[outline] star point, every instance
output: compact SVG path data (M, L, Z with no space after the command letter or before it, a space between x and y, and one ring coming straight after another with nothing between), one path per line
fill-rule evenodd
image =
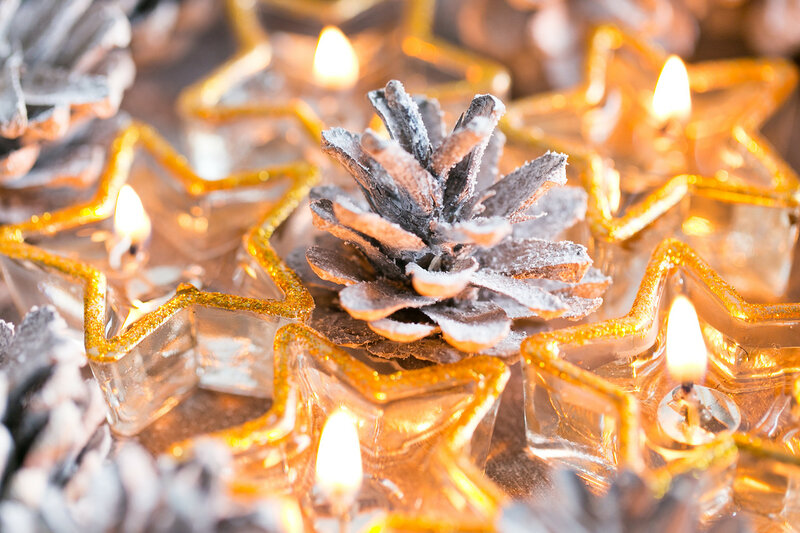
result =
M197 175L182 156L149 126L135 122L119 132L112 144L106 166L94 196L89 201L59 210L38 215L23 223L0 227L0 254L24 268L37 270L26 274L53 278L38 285L43 292L42 299L66 304L60 294L82 290L82 298L77 293L70 298L78 298L72 306L82 305L82 322L78 309L73 326L82 326L87 354L93 369L104 369L109 365L129 365L131 357L126 357L147 341L168 343L190 334L181 326L170 326L184 310L208 308L247 314L258 320L303 320L313 308L313 300L294 272L285 265L270 245L269 238L280 223L285 220L317 180L318 173L315 167L303 162L235 174L217 181L206 180ZM128 325L114 327L109 324L117 299L109 298L109 272L100 271L99 267L48 248L62 232L76 232L110 218L114 213L117 196L131 174L131 169L138 151L146 153L188 199L254 187L274 189L282 193L272 204L266 203L243 237L245 256L259 266L283 298L241 296L199 289L189 283L173 284L173 295L167 287L164 299L158 298ZM138 412L116 427L119 432L134 432L153 419L168 405L174 405L176 391L160 390L152 393L154 397L164 396L164 405L157 405L154 412ZM115 395L133 398L140 394L133 390L120 390L135 384L110 384L97 377L114 412L129 409ZM151 356L164 347L148 344ZM155 229L158 234L161 217L156 217ZM184 375L187 383L198 380ZM176 239L189 239L185 234ZM173 346L171 354L179 347ZM125 372L118 379L124 380Z
M655 486L665 486L675 473L709 468L731 460L732 454L764 456L795 473L784 474L800 479L799 458L792 453L791 437L786 443L780 430L768 438L760 433L759 421L764 411L772 411L771 403L784 382L798 380L791 332L800 322L800 303L760 304L745 300L687 245L675 239L666 239L658 246L649 263L632 308L625 316L534 335L523 342L522 349L527 408L531 409L536 387L558 390L558 386L547 383L564 383L581 391L594 402L587 410L610 417L603 426L614 435L605 435L609 442L616 442L614 451L590 451L599 455L594 464L604 463L610 469L627 467L645 472ZM676 291L683 291L696 303L709 347L710 375L714 385L733 397L740 395L743 424L739 431L699 447L681 459L660 466L647 460L646 446L654 446L653 426L656 422L645 417L655 416L649 394L656 394L653 383L666 369L648 364L662 357L664 304ZM566 432L558 436L541 434L541 439L554 439L552 446L566 450L588 448L591 438L584 442L579 432L569 437ZM560 409L576 409L565 399ZM744 352L728 350L729 346L741 346ZM530 426L528 432L541 433L541 428ZM616 367L633 368L630 375ZM556 453L543 446L542 454ZM742 358L730 357L742 352Z
M693 106L685 127L672 139L678 146L688 145L686 160L655 167L654 138L665 134L655 126L649 109L658 74L667 57L664 52L611 26L597 28L590 41L584 81L578 88L528 97L512 104L500 124L511 141L539 150L549 148L567 152L589 194L587 220L597 242L623 246L631 239L637 238L679 204L707 199L733 206L742 205L795 211L798 207L800 181L796 173L776 154L758 131L797 85L797 69L783 59L736 59L687 65ZM685 237L699 244L703 236L686 233ZM680 225L668 231L680 236ZM727 275L732 275L719 264L714 264ZM752 289L753 295L761 295L758 289ZM718 233L726 229L710 227ZM777 280L773 288L780 291Z
M241 425L209 435L225 442L239 459L240 467L235 476L237 486L246 492L282 489L305 495L313 481L314 451L326 418L337 409L345 409L357 418L367 477L394 489L387 496L391 512L385 526L402 524L416 530L428 530L429 526L442 523L490 527L500 504L505 498L469 458L480 451L468 452L476 429L492 411L509 376L509 368L495 358L481 356L455 363L386 373L357 359L306 326L289 323L276 334L272 406L266 414ZM194 439L173 445L170 452L179 457L192 447Z

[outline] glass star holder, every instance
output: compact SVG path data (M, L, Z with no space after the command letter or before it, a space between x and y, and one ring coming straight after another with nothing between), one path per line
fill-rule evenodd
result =
M231 27L238 44L237 54L204 79L184 90L180 97L180 111L187 121L186 134L193 165L209 169L211 177L229 172L293 159L299 155L324 169L324 175L332 175L327 158L319 150L321 123L343 125L361 129L371 120L372 111L363 95L368 91L384 84L400 70L428 94L439 96L447 110L448 103L460 112L476 93L490 92L502 96L507 94L510 82L508 73L499 65L432 38L433 3L429 0L415 0L411 2L258 2L251 0L228 0L226 4ZM282 31L271 31L270 22L285 21ZM300 20L298 13L308 14L310 5L314 5L313 16ZM392 65L391 73L382 69L384 65ZM259 119L271 116L271 124ZM283 115L284 121L273 120Z
M323 528L337 514L320 478L324 425L337 413L345 412L356 427L363 472L346 519L354 525L372 522L385 530L400 529L428 530L433 524L446 524L448 528L489 529L503 499L496 487L484 477L479 468L487 455L499 398L510 372L501 361L483 355L456 363L406 370L341 350L306 326L292 323L279 330L275 341L274 374L270 411L239 426L209 435L228 444L236 460L232 477L238 490L252 494L279 492L299 501L308 520ZM344 463L353 452L346 440L333 446L334 456ZM190 451L197 441L191 440L172 445L170 452L179 458Z
M797 84L797 71L790 63L777 59L739 59L689 64L684 72L681 61L610 26L599 27L590 40L584 82L575 89L527 97L511 106L501 126L525 158L548 147L570 154L572 179L581 181L590 195L587 216L590 225L592 246L604 271L617 279L604 311L610 316L620 316L630 304L651 252L662 238L674 236L691 243L739 292L752 299L767 300L784 294L797 238L798 177L759 134L762 123L775 112Z
M361 95L393 78L402 77L416 91L424 90L442 101L445 108L450 104L455 104L454 112L459 112L476 93L492 92L502 98L506 96L510 87L510 77L506 69L498 63L448 43L433 35L435 0L413 0L406 2L391 0L338 0L322 3L312 0L289 2L281 0L261 0L261 11L267 32L274 45L276 70L294 72L288 75L305 84L314 83L328 89L347 89L350 95L355 95L362 109L372 111L363 106ZM342 75L335 70L321 74L314 64L324 58L340 67L344 66L341 58L332 53L324 57L317 57L326 47L338 51L333 40L319 41L322 28L339 28L351 43L357 61L355 81L348 87L330 85ZM318 100L310 93L323 116L330 116L326 109L333 104L321 101L334 95L329 92ZM360 127L365 124L350 124Z
M0 227L0 265L18 308L51 303L62 313L72 328L83 333L91 367L105 395L113 428L121 434L134 434L174 406L197 386L244 395L265 396L272 381L270 358L275 330L287 321L304 317L314 307L310 295L272 249L269 240L276 227L286 218L316 180L317 170L305 163L295 163L209 182L198 177L181 157L149 127L136 123L121 131L113 143L96 196L87 203L39 215L21 224ZM172 203L173 211L167 215L147 208L154 195ZM134 165L139 148L156 168L147 171ZM137 190L145 200L142 206Z
M631 311L624 317L536 335L523 343L526 421L529 451L551 464L566 464L575 468L598 490L603 490L613 473L623 466L638 469L657 481L683 470L701 469L705 484L702 500L708 519L734 512L752 514L755 521L784 520L791 524L800 476L797 433L797 393L800 304L753 304L742 299L690 246L671 238L662 242L653 254ZM669 365L670 351L689 356L690 364L699 359L686 342L707 354L707 371L689 379ZM696 310L696 318L676 314L677 301Z

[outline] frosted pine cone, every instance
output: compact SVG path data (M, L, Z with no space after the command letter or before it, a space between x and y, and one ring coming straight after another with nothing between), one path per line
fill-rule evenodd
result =
M83 380L80 368L85 361L80 343L67 336L67 327L50 307L32 309L16 329L8 323L0 321L0 375L2 423L0 427L0 473L0 531L47 531L44 508L52 507L53 501L68 501L71 495L70 483L79 480L101 462L110 448L110 436L104 422L106 408L95 382ZM61 514L63 506L55 506L53 514Z
M710 533L745 533L750 530L741 518L727 518L710 527L699 520L698 495L698 480L690 476L676 478L667 493L659 498L655 497L641 478L631 471L621 473L605 496L597 496L591 493L575 473L567 471L557 471L554 476L554 486L541 497L531 502L513 504L504 511L497 530L506 533L558 533L562 532L587 533L617 532L622 533L689 533L703 531Z
M41 142L59 139L65 136L74 122L97 117L108 117L116 113L124 90L132 83L134 70L127 47L130 41L130 25L124 13L115 3L102 0L9 0L0 4L0 98L4 102L0 109L0 183L24 175L36 163Z
M796 53L800 48L800 0L759 0L750 2L744 18L746 35L753 48L762 54L781 54L786 55Z
M468 46L487 54L508 66L513 72L516 92L527 94L540 87L543 76L552 87L570 87L581 80L586 37L595 25L608 23L645 37L680 55L689 55L694 48L698 33L697 15L695 9L696 0L454 0L458 5L458 37Z
M81 201L88 201L96 190L95 185L105 166L109 148L119 131L131 121L125 113L119 113L114 117L102 120L98 119L73 127L69 134L57 142L43 146L38 158L33 167L26 174L3 182L0 188L0 224L12 224L25 221L38 214L63 208Z
M567 241L551 240L584 215L586 199L582 189L568 188L549 190L566 184L566 155L551 152L501 177L496 171L505 138L495 127L505 108L501 101L490 95L478 95L447 136L437 101L421 97L411 98L396 80L381 89L368 95L392 137L388 141L369 129L361 136L336 127L323 133L323 149L342 163L353 176L364 196L353 197L334 187L319 187L312 191L311 209L315 225L338 239L334 248L310 247L305 254L311 269L323 280L345 287L338 290L338 305L354 319L365 321L374 335L401 343L439 337L461 352L515 353L519 337L509 336L514 319L581 318L599 307L608 280L591 267L592 262L583 246ZM322 310L312 324L337 342L342 340L342 323ZM417 352L417 356L442 358L428 349ZM374 344L375 339L365 338L361 344Z
M52 526L52 533L70 533L76 531L88 533L140 532L157 533L181 532L226 533L275 533L299 530L300 515L296 507L282 507L278 501L260 500L244 502L235 501L229 494L224 475L230 460L228 449L220 443L204 442L194 448L193 457L183 462L177 462L168 457L163 457L155 461L140 445L125 443L114 458L95 474L81 500L70 508L71 521Z

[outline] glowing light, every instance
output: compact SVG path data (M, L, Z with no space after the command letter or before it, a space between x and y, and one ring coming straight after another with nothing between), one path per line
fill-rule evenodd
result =
M664 65L653 93L652 112L655 118L662 123L672 120L686 121L691 113L691 100L689 80L685 65L679 57L671 55Z
M117 199L113 225L115 234L118 238L129 241L131 245L139 244L145 241L149 238L151 231L151 222L144 209L139 197L133 189L128 185L124 185L121 189Z
M321 434L316 463L316 483L319 488L326 496L329 502L336 512L343 514L352 505L361 486L363 473L359 440L355 422L351 415L339 409L331 415L326 422Z
M330 89L340 90L352 88L358 80L359 72L359 63L355 51L347 37L337 28L333 26L326 26L320 34L313 61L313 77L315 82L321 86Z
M707 352L696 311L691 302L685 296L678 296L673 302L669 312L666 336L666 362L669 373L677 380L684 382L698 382L702 380L705 374L707 365Z
M682 230L685 234L704 237L711 235L715 229L713 222L703 217L697 215L693 215L685 220L682 225Z

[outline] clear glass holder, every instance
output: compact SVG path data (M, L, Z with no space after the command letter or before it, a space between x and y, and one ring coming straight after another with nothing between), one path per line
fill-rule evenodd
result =
M414 0L410 2L327 2L321 7L319 3L268 1L227 0L228 16L239 47L238 53L206 78L184 90L179 97L179 108L187 123L187 135L192 161L197 166L212 161L209 172L216 175L249 167L260 159L276 154L297 153L321 167L327 180L334 181L340 169L318 150L323 124L361 130L369 123L374 114L363 95L368 91L383 86L392 77L401 79L409 88L439 98L445 111L460 113L476 93L490 92L502 98L508 94L510 79L507 70L495 63L432 37L433 5L432 0ZM348 30L363 71L353 88L343 90L328 90L313 83L311 66L318 33L332 11L335 15L332 20ZM269 32L269 17L264 18L265 28L260 21L260 9L274 8L291 15L308 12L313 3L317 8L311 19L292 25L296 31ZM404 11L390 18L387 29L385 17L378 17L373 27L359 18L365 11L381 8L382 3ZM282 116L286 120L265 126L262 118ZM391 72L374 66L393 65Z
M763 302L784 295L798 235L800 179L757 132L793 90L798 80L796 68L784 60L742 59L687 65L692 96L692 114L676 132L654 125L650 103L659 73L667 57L665 53L613 27L602 26L590 38L584 82L573 90L536 95L513 103L500 123L510 142L530 151L529 158L548 148L568 153L576 175L589 194L587 219L591 228L593 255L606 274L626 273L606 296L605 316L621 316L630 305L648 258L662 238L673 237L684 239L707 257L714 267L746 297Z
M32 305L52 304L62 313L70 326L83 332L90 365L106 397L112 428L123 435L135 434L175 405L197 385L238 394L264 396L270 394L272 344L275 331L288 321L304 319L314 306L310 294L271 248L269 240L276 227L292 212L318 177L316 169L304 163L232 176L224 180L209 182L195 175L183 158L149 128L134 123L115 140L95 198L90 202L33 217L29 222L0 228L0 264L16 305L26 309ZM184 241L185 248L217 244L190 232L175 236L174 219L161 213L153 214L156 241L166 246L152 255L146 267L135 268L133 281L108 268L105 244L95 236L108 234L107 226L121 187L130 179L136 147L143 147L168 176L151 175L150 180L172 178L173 184L144 183L155 188L182 185L188 202L206 202L208 195L218 195L207 218L215 224L223 224L229 206L222 199L236 202L240 193L263 201L252 205L252 225L243 235L240 220L229 229L223 249L242 246L242 277L248 278L257 264L260 274L248 286L249 296L234 296L233 273L208 266L226 263L232 271L237 267L210 252L195 255L215 259L194 264L195 270L186 267L190 258L170 250L172 240L159 238L165 231ZM132 297L130 290L167 272L173 272L156 285L159 295L143 303ZM277 197L269 189L275 184L281 192ZM186 281L203 286L199 289Z
M777 458L796 457L796 415L775 409L787 405L786 396L799 374L800 341L795 331L800 323L800 304L753 304L745 301L687 245L677 240L664 240L653 255L631 311L623 317L532 336L523 343L525 411L529 451L550 464L568 465L578 470L598 492L604 490L612 474L620 467L630 467L656 479L672 472L699 469L704 471L705 490L702 499L707 517L733 512L760 515L760 507L744 505L751 498L746 490L763 490L742 481L735 453L716 453L732 438L722 436L706 446L682 446L665 436L658 423L658 407L679 383L669 377L664 356L666 324L670 303L677 294L686 295L696 308L710 359L704 385L717 390L738 407L742 422L732 440L755 439L781 451Z
M249 493L283 493L298 499L308 512L321 507L314 490L314 464L321 430L329 415L342 408L356 420L365 477L354 513L368 512L377 500L389 516L388 521L407 519L417 525L439 523L490 527L503 497L495 486L484 477L480 469L487 454L500 396L510 372L500 360L487 357L477 357L453 364L399 371L385 362L375 362L344 351L303 325L291 324L282 328L276 337L273 397L269 412L242 425L210 435L228 444L236 459L235 477L238 488ZM192 440L175 444L170 451L179 457L193 446Z

